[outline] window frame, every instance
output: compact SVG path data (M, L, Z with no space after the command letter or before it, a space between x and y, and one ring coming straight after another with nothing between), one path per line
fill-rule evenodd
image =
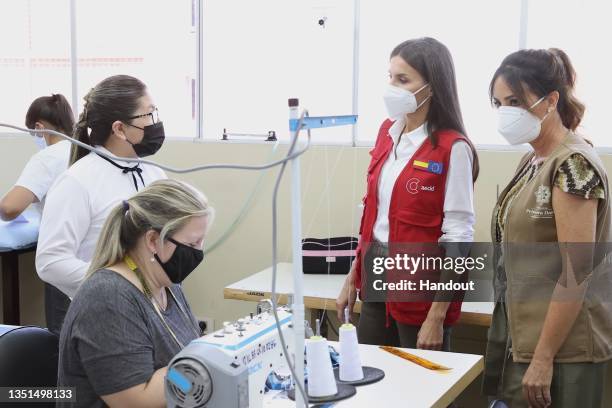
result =
M196 123L196 136L192 137L179 135L170 137L174 140L203 142L212 143L248 144L258 144L273 143L288 144L288 140L280 140L276 142L261 140L236 140L224 141L215 137L209 137L205 134L203 125L206 115L203 109L203 102L204 98L202 86L205 75L204 68L204 61L206 54L204 47L203 34L204 0L191 0L192 10L192 20L195 25L196 35L196 69L194 106ZM78 91L79 76L77 46L78 39L77 37L76 0L69 0L70 24L70 72L72 88L71 92L72 106L76 118L79 114L78 109L80 98ZM353 24L352 108L352 114L357 116L359 109L359 79L360 23L361 19L360 8L361 0L353 0L354 19ZM376 141L359 136L359 122L351 127L351 134L350 141L322 142L313 140L312 145L348 146L357 147L372 147ZM528 37L529 0L521 0L520 9L519 29L517 41L517 50L526 48ZM525 151L525 147L497 144L476 144L475 146L478 150L489 151ZM599 153L612 154L612 146L595 148ZM0 135L7 136L15 132L1 131Z

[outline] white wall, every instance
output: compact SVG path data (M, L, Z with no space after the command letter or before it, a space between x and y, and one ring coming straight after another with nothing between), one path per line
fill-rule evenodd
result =
M277 169L266 171L247 216L224 244L207 256L201 266L186 281L184 287L193 309L198 317L213 317L217 325L223 321L248 313L255 305L223 299L222 291L225 286L271 265L271 194ZM328 235L358 235L359 207L366 183L364 173L369 159L368 148L354 148L346 146L313 146L302 161L303 234L310 237L324 237ZM193 184L205 193L217 211L217 218L207 240L208 246L217 240L235 219L262 173L249 171L215 170L175 176ZM280 157L287 149L283 144L273 153L271 144L244 144L198 143L179 141L168 141L155 159L161 163L179 167L222 162L253 164ZM514 152L480 152L481 175L476 185L477 240L488 240L490 215L496 195L497 184L503 187L512 173L521 154ZM8 190L17 178L28 157L36 151L29 137L0 137L0 195ZM22 297L21 302L23 319L25 323L40 324L44 322L42 288L34 272L31 257L25 255L21 261ZM291 259L289 196L290 172L288 168L279 193L279 259L287 261ZM329 194L324 190L329 182Z

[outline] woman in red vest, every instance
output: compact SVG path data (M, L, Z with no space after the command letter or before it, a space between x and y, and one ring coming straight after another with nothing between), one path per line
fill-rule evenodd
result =
M478 161L475 149L465 134L458 98L453 62L449 51L443 44L432 38L422 38L405 41L394 48L390 56L389 75L390 81L383 97L390 117L381 125L367 172L367 188L360 230L360 241L357 256L336 303L339 318L343 317L345 306L352 310L358 294L363 301L358 328L359 342L365 344L381 344L415 348L450 350L450 328L459 318L461 302L401 301L381 301L380 296L370 296L375 292L374 281L385 275L372 274L375 259L389 257L389 244L409 243L471 242L473 238L474 213L473 208L473 184L478 172Z

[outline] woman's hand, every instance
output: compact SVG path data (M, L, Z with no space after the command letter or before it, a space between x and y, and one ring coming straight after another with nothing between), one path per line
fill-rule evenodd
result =
M551 399L550 388L552 380L553 370L553 361L551 360L533 359L530 364L522 380L523 390L523 394L530 407L537 408L545 408L551 406Z
M350 314L353 310L354 305L356 301L355 275L356 265L356 261L353 261L351 268L348 274L345 279L343 286L336 300L337 315L339 322L344 322L344 310L348 305L349 311L349 317L350 319Z
M438 350L442 350L443 340L443 319L434 319L428 317L422 325L417 335L416 349Z

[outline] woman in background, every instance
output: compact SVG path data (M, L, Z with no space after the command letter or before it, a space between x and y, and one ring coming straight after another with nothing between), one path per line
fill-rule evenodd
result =
M54 286L70 298L74 296L88 269L102 227L112 208L152 182L166 177L164 172L153 166L114 161L75 145L72 152L70 168L60 176L49 193L41 222L36 258L36 266L38 274L42 280ZM136 78L124 74L107 78L95 86L85 97L85 103L79 121L75 126L74 137L80 141L116 157L135 158L148 156L158 151L164 140L164 128L158 117L157 109L144 83ZM51 325L58 334L66 309L51 308L48 312L53 312Z
M40 220L48 192L53 184L68 167L71 148L71 143L59 136L48 133L36 133L31 134L39 150L28 162L14 186L0 201L0 218L6 222L15 219L30 206L34 207L36 212L36 223ZM68 135L72 135L74 124L74 117L71 107L65 97L60 94L38 97L30 106L27 112L25 123L27 128L40 130L49 129ZM60 327L54 318L57 313L68 309L69 298L51 285L45 282L45 313L47 326L50 331L59 335Z
M48 191L59 175L67 169L69 160L71 144L60 136L39 132L31 134L40 151L31 157L14 186L0 201L0 218L5 221L11 221L23 213L28 206L35 205L40 216L44 205L44 201ZM27 128L39 130L49 129L71 136L74 125L74 117L71 107L65 97L60 94L53 94L49 96L42 96L33 101L28 110L26 116L25 124Z

